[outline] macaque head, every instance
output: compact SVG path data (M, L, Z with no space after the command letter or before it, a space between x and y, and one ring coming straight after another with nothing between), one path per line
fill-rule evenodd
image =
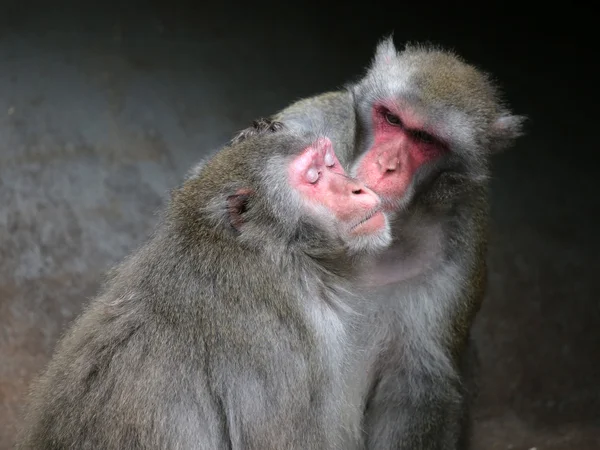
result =
M321 137L290 159L286 169L290 188L297 200L301 211L307 220L328 231L332 238L338 238L345 242L350 250L355 251L376 250L387 245L391 239L386 215L382 210L382 203L378 195L368 188L360 181L347 175L339 162L329 138Z
M429 173L434 177L448 171L471 181L484 180L487 175L488 160L491 154L510 145L521 133L523 117L511 115L501 104L495 87L485 74L448 52L433 48L408 46L401 52L397 51L390 37L379 44L373 63L365 78L352 88L356 100L360 127L364 135L363 145L358 148L352 173L381 196L387 210L393 210L409 202Z
M328 257L377 251L386 247L391 243L389 224L379 196L361 182L347 175L338 160L330 140L325 137L301 137L285 130L250 137L223 149L203 165L188 182L207 192L198 203L198 220L213 230L219 230L220 237L232 239L251 247L272 246L298 248L310 255Z

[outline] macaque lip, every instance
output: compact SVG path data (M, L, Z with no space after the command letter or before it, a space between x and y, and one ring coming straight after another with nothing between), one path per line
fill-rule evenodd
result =
M360 234L358 235L371 234L380 231L385 225L385 216L381 208L377 208L369 213L366 217L362 219L356 224L351 227L352 234Z

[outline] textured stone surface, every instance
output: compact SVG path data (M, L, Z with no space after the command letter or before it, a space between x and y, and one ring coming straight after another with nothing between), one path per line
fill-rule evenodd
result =
M22 1L0 13L0 449L10 449L19 412L30 378L43 367L64 327L96 291L106 269L145 239L168 192L193 163L219 145L255 117L271 113L299 97L330 89L359 74L369 59L376 38L392 29L387 22L360 29L371 17L345 12L334 25L328 15L309 8L296 12L262 9L212 11L201 14L172 2L141 7L84 9L36 8ZM476 449L516 449L563 450L600 448L600 333L599 289L594 277L598 272L598 196L594 194L595 169L584 149L597 148L594 122L580 107L585 82L568 83L570 73L587 73L563 52L566 64L548 69L552 55L561 51L560 35L540 52L495 38L494 30L466 30L463 37L416 13L408 21L414 28L396 27L396 39L439 39L492 70L506 87L508 98L518 111L533 116L528 135L514 150L498 157L495 165L489 294L474 331L483 355L483 390L476 413ZM520 36L518 24L509 31ZM420 20L428 29L416 27Z

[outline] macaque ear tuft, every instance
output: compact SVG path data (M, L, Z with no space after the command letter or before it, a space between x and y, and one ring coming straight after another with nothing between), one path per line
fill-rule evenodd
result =
M227 197L227 214L228 212L229 223L233 229L239 231L244 223L244 214L248 209L248 203L254 192L250 189L238 189L235 193Z
M502 115L496 119L491 128L491 147L493 152L499 152L513 145L515 140L524 134L524 124L527 119L525 116L511 115Z

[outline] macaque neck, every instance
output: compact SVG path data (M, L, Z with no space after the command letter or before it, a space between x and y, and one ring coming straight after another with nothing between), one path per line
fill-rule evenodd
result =
M441 260L443 256L443 236L441 224L437 223L415 220L408 221L398 221L393 224L394 240L390 248L373 260L362 274L360 281L366 286L382 286L402 282L422 275L432 270Z

